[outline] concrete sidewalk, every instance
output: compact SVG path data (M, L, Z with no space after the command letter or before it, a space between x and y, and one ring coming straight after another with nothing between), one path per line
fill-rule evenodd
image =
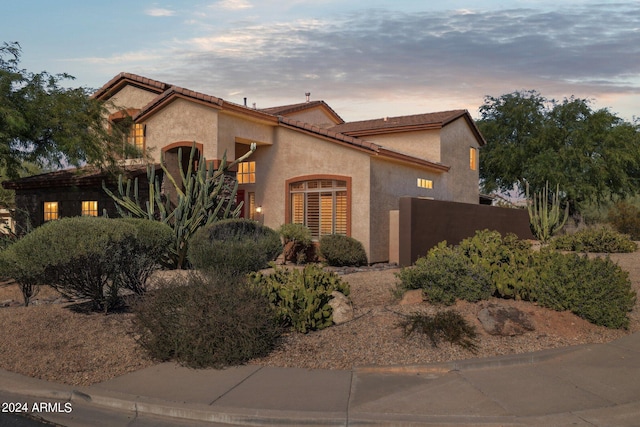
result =
M0 391L43 399L62 399L139 413L235 425L321 425L325 426L388 425L398 426L457 425L507 426L516 425L640 426L640 334L636 333L608 344L586 345L519 355L416 366L356 368L352 371L279 368L244 366L220 370L194 370L167 363L161 364L88 387L75 388L32 379L0 370Z

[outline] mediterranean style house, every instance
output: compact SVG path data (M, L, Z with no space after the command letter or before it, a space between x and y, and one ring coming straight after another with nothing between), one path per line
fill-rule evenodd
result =
M371 263L389 260L390 212L397 210L400 197L414 197L479 205L478 152L485 142L466 109L353 122L346 122L324 101L310 101L308 93L305 102L278 107L258 109L226 100L129 73L121 73L103 86L93 96L112 104L110 120L115 121L131 116L134 123L130 139L145 155L139 159L127 159L129 176L140 176L148 163L158 164L163 156L170 172L176 171L180 162L185 162L194 143L202 156L215 168L225 154L230 161L248 153L253 142L258 147L245 162L239 164L236 173L239 184L238 199L244 201L243 216L257 220L274 229L285 223L301 223L309 227L315 240L325 234L337 233L352 236L364 245ZM98 215L112 203L103 193L100 183L104 176L98 171L79 173L72 171L60 171L4 183L5 187L15 189L18 207L28 211L35 225L61 216Z

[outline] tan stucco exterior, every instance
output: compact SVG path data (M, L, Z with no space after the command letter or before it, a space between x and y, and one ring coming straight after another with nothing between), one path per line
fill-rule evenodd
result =
M220 160L225 152L229 161L246 153L250 144L256 142L257 148L249 160L255 163L256 182L238 186L247 201L249 193L255 193L255 205L263 208L257 219L272 228L277 229L288 220L289 183L302 179L331 178L348 181L349 216L348 233L363 244L371 262L389 261L390 244L390 212L398 210L398 198L408 196L478 204L478 170L471 170L469 163L469 148L478 148L481 142L464 115L438 126L399 132L387 129L379 132L372 131L357 139L325 130L341 120L326 105L292 112L283 121L281 117L198 94L182 92L160 98L159 92L132 85L124 85L109 99L122 108L142 110L139 123L145 124L146 134L145 141L150 161L158 162L163 151L197 142L207 160ZM434 188L422 188L416 184L419 179L432 181Z

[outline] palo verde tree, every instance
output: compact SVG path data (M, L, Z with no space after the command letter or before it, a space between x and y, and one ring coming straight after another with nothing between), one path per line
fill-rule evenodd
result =
M547 182L562 189L564 202L569 203L573 214L578 215L587 203L599 204L612 198L632 196L638 192L640 181L640 130L637 124L624 121L606 109L592 110L587 99L566 98L561 102L547 99L534 90L507 94L497 97L487 96L480 109L481 117L477 124L487 142L481 155L480 174L483 191L509 191L516 187L523 195L525 191L525 182L529 184L531 193L541 193Z
M91 98L89 88L67 88L62 86L62 81L74 79L68 74L33 73L20 68L21 46L16 42L4 42L0 47L0 168L10 178L18 177L25 162L49 168L72 165L77 166L87 164L101 166L115 163L118 155L122 154L127 121L122 121L123 127L116 124L109 126L107 122L106 105L97 99Z

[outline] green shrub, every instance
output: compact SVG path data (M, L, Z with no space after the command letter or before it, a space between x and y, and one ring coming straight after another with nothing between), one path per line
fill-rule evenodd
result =
M543 250L536 256L535 265L537 272L537 280L535 284L535 291L536 301L542 306L561 311L568 310L594 324L614 328L627 327L629 323L628 314L632 309L635 303L636 295L632 289L628 274L608 258L601 258L589 259L586 255L582 256L575 254L563 254L549 250Z
M230 219L215 222L198 230L191 239L188 252L188 259L195 269L212 270L227 274L243 274L268 267L269 262L274 260L282 253L283 249L279 234L275 231L254 221L246 219Z
M282 237L284 242L284 260L300 264L305 262L314 261L314 247L310 229L302 224L292 224L283 224L278 231Z
M325 235L320 238L319 246L320 254L330 266L357 266L368 264L366 253L362 244L355 239L344 235L334 234L329 235Z
M120 269L135 256L134 247L136 236L136 228L130 224L105 218L87 217L75 217L49 222L37 228L10 246L1 254L5 260L2 264L7 270L7 275L14 278L18 283L36 285L49 284L63 294L75 298L88 298L92 301L94 308L107 310L119 302Z
M485 269L489 274L497 295L504 298L513 298L519 300L529 300L530 286L533 273L530 268L530 258L533 253L530 243L518 239L515 234L508 234L504 237L497 231L482 230L477 232L474 236L463 240L456 249L471 260L473 264L478 265Z
M174 241L173 230L167 224L160 222L146 219L126 218L113 220L120 221L133 225L136 229L136 238L130 242L132 245L132 257L121 264L121 274L122 286L130 290L139 295L145 293L147 289L147 282L152 273L161 268L162 260L168 256L170 248Z
M591 227L583 229L571 234L560 236L552 240L551 244L553 248L560 250L583 252L608 253L629 253L637 250L637 244L626 235L620 233L607 226L602 227Z
M139 343L154 358L162 361L173 360L192 368L221 367L242 364L253 358L267 355L276 345L281 332L267 298L257 289L240 277L224 277L210 273L200 274L191 271L186 279L168 281L141 299L135 310L135 325L140 335Z
M446 242L442 242L429 251L426 256L418 259L413 267L404 268L396 275L400 280L400 288L405 289L422 289L429 302L450 305L458 299L462 299L473 302L489 298L493 292L489 274L481 264L474 264L469 257L464 255L454 247L447 246Z
M425 335L430 341L433 346L437 347L440 341L443 340L460 346L473 352L477 352L477 333L474 326L469 324L462 315L452 310L439 312L432 316L424 313L416 313L408 316L407 319L400 322L399 326L404 329L405 338L415 332Z
M614 229L620 233L629 235L632 240L640 240L640 208L627 202L622 201L617 203L609 209L607 216L608 221Z
M324 271L321 267L315 264L308 264L302 269L290 269L274 266L274 271L270 274L255 273L251 275L252 281L268 298L271 304L275 309L279 319L285 325L291 326L297 331L304 333L309 331L322 329L332 324L332 309L329 303L333 291L342 292L345 296L349 296L349 287L347 283L342 282L339 276L334 273Z

